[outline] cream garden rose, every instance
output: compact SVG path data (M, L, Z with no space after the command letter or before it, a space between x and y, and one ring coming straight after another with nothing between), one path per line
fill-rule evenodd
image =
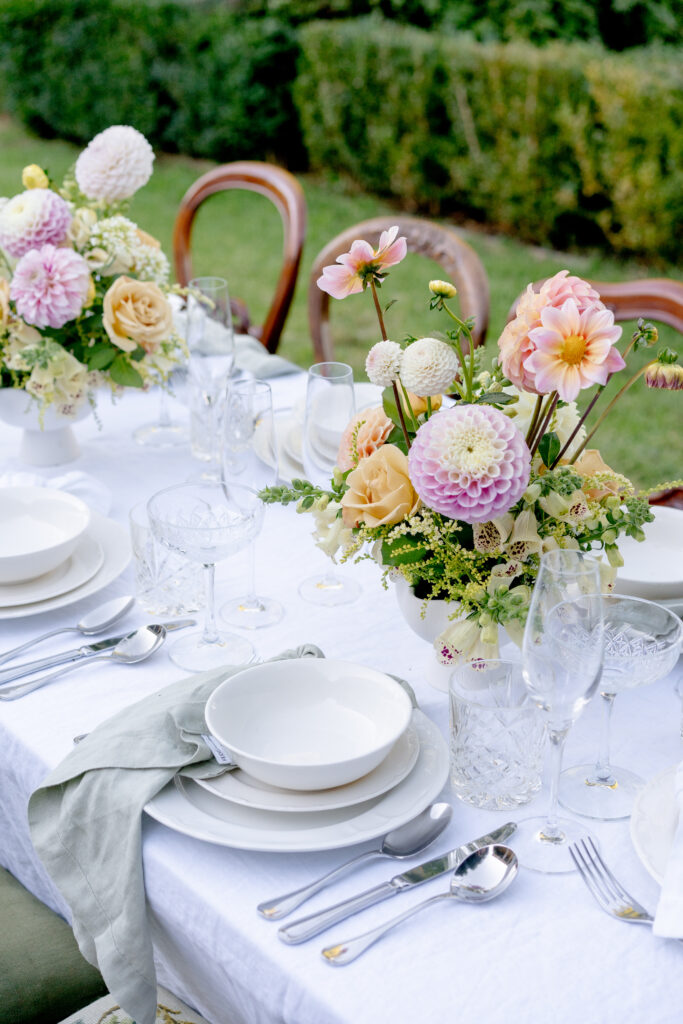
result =
M103 325L111 341L124 351L131 352L139 346L149 353L155 352L161 343L173 334L173 321L171 308L164 294L156 284L122 276L116 280L106 293L103 305Z
M353 527L361 523L371 527L395 524L416 512L421 502L410 480L407 456L392 444L385 444L368 457L361 460L356 468L347 477L347 490L342 499L343 521L348 526Z

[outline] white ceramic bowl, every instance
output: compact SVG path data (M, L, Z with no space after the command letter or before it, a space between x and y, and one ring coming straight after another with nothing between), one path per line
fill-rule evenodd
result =
M620 538L618 546L624 560L624 565L618 569L615 589L616 593L652 600L683 599L683 510L666 506L652 506L655 521L644 525L645 540L640 542L628 537Z
M45 574L64 562L71 555L90 522L90 510L84 502L68 493L44 487L0 487L0 584L12 584L26 581Z
M365 775L380 763L410 723L412 706L408 695L397 682L381 672L352 663L318 658L304 658L265 663L245 669L221 683L207 703L206 720L209 731L230 753L237 765L255 778L278 787L299 790L318 790L344 785Z

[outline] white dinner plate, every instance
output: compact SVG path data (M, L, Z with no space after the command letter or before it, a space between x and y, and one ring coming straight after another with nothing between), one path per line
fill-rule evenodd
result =
M630 824L631 838L637 855L648 872L661 885L663 881L666 865L673 843L678 823L679 812L675 794L675 779L678 766L674 765L652 778L638 794L634 803Z
M625 563L618 571L615 586L616 593L653 600L683 599L683 510L665 506L653 506L655 521L644 524L645 541L640 542L628 537L619 540L619 550Z
M420 712L415 712L413 720L420 747L415 767L402 782L385 794L354 807L305 814L283 813L246 807L216 797L192 782L179 776L148 803L145 809L150 816L171 829L201 840L233 848L272 852L308 852L346 847L379 837L412 819L437 797L448 777L449 765L448 748L437 727Z
M90 579L66 593L27 604L0 607L0 620L27 617L62 608L95 594L108 585L124 571L130 562L132 554L128 531L118 523L92 511L87 534L102 549L103 559L101 566Z
M25 605L67 593L91 579L101 567L104 561L102 546L87 531L85 536L80 540L73 554L53 570L29 581L13 584L0 584L0 609L15 606Z
M248 807L290 813L324 811L348 807L373 799L387 792L402 781L414 767L419 753L419 740L414 726L410 725L377 768L354 782L324 791L300 791L278 788L256 779L239 768L216 778L196 780L199 786L218 797Z

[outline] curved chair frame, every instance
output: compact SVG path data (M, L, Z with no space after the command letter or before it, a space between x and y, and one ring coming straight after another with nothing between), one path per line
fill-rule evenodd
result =
M247 331L258 338L269 352L275 352L292 302L306 231L306 205L303 191L297 179L287 171L274 165L255 161L240 161L217 167L200 177L183 196L174 226L173 247L176 276L181 285L186 285L193 277L190 252L191 236L194 218L200 205L213 194L232 189L243 189L263 195L275 205L281 216L284 231L283 263L274 295L262 327L247 326ZM244 315L245 307L237 301L237 309Z
M476 317L472 335L476 346L483 344L488 326L489 314L489 288L486 273L476 252L451 229L424 219L398 215L374 218L354 225L338 235L323 248L314 261L309 279L308 302L309 323L316 362L334 360L334 348L329 321L329 295L318 288L317 281L322 272L323 267L335 262L336 258L348 250L355 239L364 238L375 245L381 232L397 224L401 235L406 237L408 251L426 256L440 264L448 277L457 288L463 318Z

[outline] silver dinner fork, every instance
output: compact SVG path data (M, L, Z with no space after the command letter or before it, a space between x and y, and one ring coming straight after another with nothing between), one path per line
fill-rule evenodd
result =
M610 915L621 920L633 923L652 924L654 917L628 893L614 876L603 860L592 839L586 838L569 845L569 852L580 875L601 908Z

